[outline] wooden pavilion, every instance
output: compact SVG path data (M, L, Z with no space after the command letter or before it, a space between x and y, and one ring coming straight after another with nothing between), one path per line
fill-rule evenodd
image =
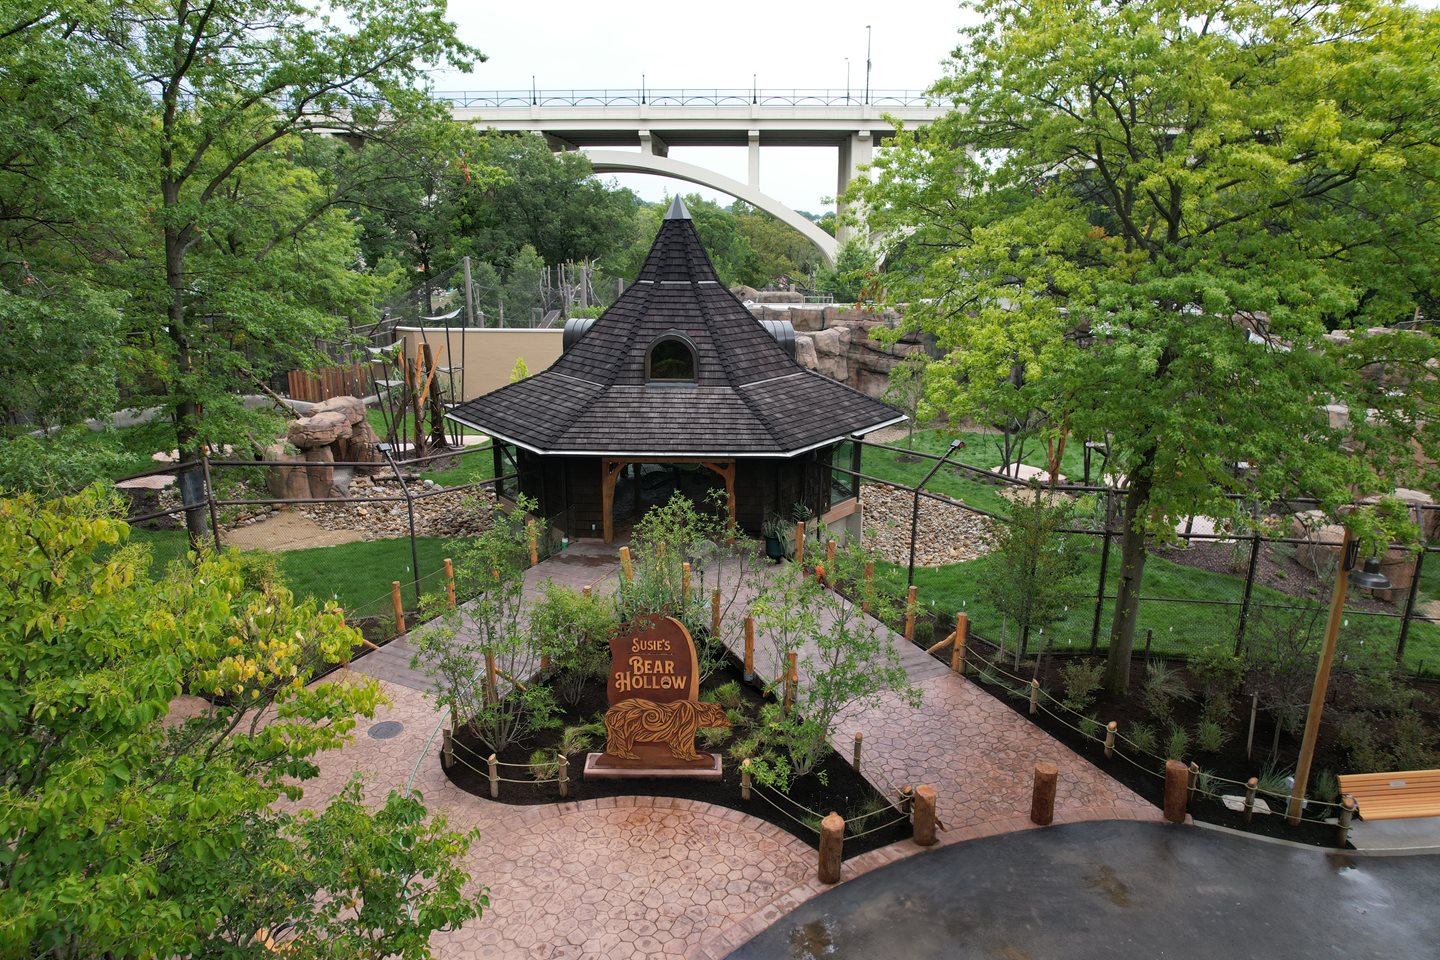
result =
M756 532L770 514L789 519L797 512L833 523L858 511L858 478L832 469L860 470L860 447L852 438L904 420L904 415L857 390L799 366L793 357L794 337L788 322L762 324L718 279L683 203L676 197L635 282L598 319L569 321L563 354L549 369L453 408L451 418L493 437L496 476L516 475L499 490L507 498L521 492L539 503L538 513L567 536L614 538L616 527L680 491L696 501L723 485L731 521Z

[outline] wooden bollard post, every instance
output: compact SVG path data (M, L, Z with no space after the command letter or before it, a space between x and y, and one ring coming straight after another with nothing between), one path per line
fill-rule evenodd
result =
M1058 776L1058 767L1054 762L1040 761L1035 764L1030 819L1038 825L1050 825L1053 821Z
M803 568L804 560L804 552L805 526L803 521L796 522L796 533L795 562Z
M908 588L906 607L904 634L907 643L913 643L916 615L917 588L913 585Z
M446 580L447 598L449 607L453 609L457 604L453 564L451 558L444 558L444 572Z
M829 539L827 543L825 564L827 570L834 570L834 561L837 544L834 539Z
M1165 770L1165 777L1163 811L1164 820L1171 823L1183 823L1186 817L1188 790L1188 782L1189 771L1186 765L1178 760L1167 760Z
M721 596L719 588L712 590L711 601L711 631L712 639L717 639L720 637L721 625Z
M797 654L794 650L787 653L787 662L785 674L783 711L787 716L794 705L798 678L797 661Z
M968 615L964 612L957 613L955 640L952 649L951 670L963 676L964 670L964 661L966 644L968 637Z
M691 576L691 565L689 561L682 563L682 602L688 604L690 590Z
M559 794L562 799L568 797L569 788L568 765L569 763L568 758L563 754L558 755L558 784Z
M744 621L744 649L743 672L744 679L749 682L754 680L754 618L748 615Z
M874 569L874 565L873 561L867 560L864 569L864 580L862 600L862 612L866 614L870 613L872 604Z
M1255 802L1258 785L1258 778L1252 776L1247 782L1243 810L1243 817L1244 823L1249 824L1252 822Z
M1038 706L1040 687L1038 680L1032 679L1030 684L1029 715L1035 715L1038 711Z
M405 624L403 603L401 597L400 581L392 581L392 602L395 618L397 635L406 633L406 624Z
M742 801L746 801L750 800L751 794L751 783L750 760L747 758L741 762L741 797Z
M619 549L619 555L621 563L623 580L627 583L633 579L633 570L631 554L628 546L624 546Z
M498 799L499 791L498 762L498 758L496 754L492 753L488 759L488 773L490 789L490 795L492 799Z
M913 841L920 846L930 846L936 842L936 791L932 785L921 784L915 787L913 794Z
M852 766L856 771L860 771L861 763L863 736L863 732L856 732L854 736L852 760Z
M1351 823L1356 807L1356 801L1352 795L1347 794L1343 797L1338 819L1336 841L1336 847L1343 849L1348 846Z
M587 600L592 597L592 585L585 585L582 589L582 593L583 597Z
M538 538L536 533L532 530L529 535L529 548L531 563L532 566L538 565L539 560L538 555Z
M442 732L442 758L443 766L447 768L453 764L453 734L451 729L445 728Z
M1116 721L1111 721L1107 724L1104 749L1104 754L1107 759L1113 757L1118 725Z
M843 845L845 821L838 813L832 811L822 820L820 835L818 879L822 884L837 884L841 878L841 865L843 857Z
M1198 762L1191 761L1187 771L1187 805L1193 805L1198 784L1199 768Z
M912 816L914 800L914 791L911 785L905 784L899 788L900 810L907 817Z

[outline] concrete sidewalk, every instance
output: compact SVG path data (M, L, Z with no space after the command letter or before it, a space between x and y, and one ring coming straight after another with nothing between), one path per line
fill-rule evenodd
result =
M1161 957L1181 960L1385 957L1389 960L1432 960L1440 955L1440 856L1371 857L1262 841L1192 828L1140 823L1105 822L1075 824L994 837L913 856L864 875L808 901L730 955L733 960L902 957L911 960L978 958L1013 960L1150 960Z

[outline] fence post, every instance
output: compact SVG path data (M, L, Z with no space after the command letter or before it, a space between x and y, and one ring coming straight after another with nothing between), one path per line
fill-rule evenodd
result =
M1097 594L1093 620L1090 652L1093 656L1098 650L1098 640L1103 610L1111 537L1110 527L1113 508L1113 493L1107 490L1106 502L1105 532L1103 537L1102 552L1098 581Z
M627 585L633 578L633 568L630 550L628 546L622 546L619 550L619 554L621 563L623 580Z
M1347 846L1352 819L1356 808L1356 801L1352 795L1346 794L1342 799L1341 809L1339 813L1337 829L1336 847L1343 849Z
M916 608L917 588L912 585L908 589L906 606L905 627L904 634L906 642L913 644L916 614Z
M536 530L530 529L528 536L528 541L531 564L532 567L538 565L539 560L538 555L538 534Z
M498 762L498 758L496 754L492 753L488 758L488 774L490 790L490 795L492 799L498 799L499 791Z
M1252 776L1247 782L1243 810L1243 819L1246 824L1251 824L1253 817L1253 813L1255 800L1258 787L1258 778Z
M797 659L797 651L788 651L784 682L784 692L783 711L785 715L789 714L794 705L796 693L796 685L798 680Z
M396 630L397 636L406 633L406 626L404 616L403 603L401 598L400 581L392 581L392 603L396 624Z
M712 639L719 639L721 632L721 597L720 590L717 588L712 591L711 600L711 631Z
M691 563L687 561L682 564L682 603L688 604L690 590L691 576Z
M1036 714L1038 710L1038 704L1040 689L1040 685L1037 679L1032 679L1030 686L1029 713L1032 716Z
M1107 759L1113 757L1118 724L1115 720L1107 723L1105 741L1104 754Z
M741 764L741 797L742 801L748 801L751 797L751 783L750 758L745 758Z
M446 769L453 765L453 731L449 728L444 728L442 735L442 764Z
M746 616L744 620L744 652L743 671L744 679L749 682L754 680L754 620L752 616Z
M1252 535L1252 544L1248 567L1237 628L1234 655L1238 657L1242 649L1252 595L1256 569L1260 550L1261 541L1258 531Z
M384 455L394 473L406 503L410 544L411 548L415 599L418 609L421 597L420 578L413 500L403 474L393 456L388 444L382 444L378 447ZM419 422L417 413L416 421L417 439L424 439L419 436ZM416 455L420 457L423 453L417 444Z
M1167 760L1165 770L1163 813L1164 819L1171 823L1183 823L1186 815L1189 771L1185 764L1178 760Z
M859 772L861 765L862 746L863 738L863 732L857 732L854 734L853 747L853 754L852 765L855 770Z
M845 820L837 813L832 811L822 820L820 835L818 877L820 883L833 884L840 882Z
M836 549L836 540L830 539L827 544L826 555L826 559L825 563L827 571L834 570L834 560Z
M1411 585L1401 623L1396 652L1396 665L1403 667L1403 657L1420 583L1424 560L1427 552L1427 548L1423 547L1416 557L1416 562Z
M558 760L558 784L559 794L562 799L568 797L569 787L568 768L569 760L564 754L560 754Z
M803 521L797 521L796 526L795 562L803 569L804 563L804 552L805 526Z
M1192 761L1189 765L1187 772L1187 805L1193 804L1198 785L1199 767L1198 762Z
M213 544L218 552L222 545L220 537L218 517L209 461L206 449L202 447L201 459L206 496L211 524Z
M930 846L936 842L936 792L933 786L925 784L915 786L913 794L913 841L920 846Z
M965 648L968 636L968 615L964 612L957 613L955 641L952 648L951 669L963 677L964 669Z
M446 581L447 597L449 608L456 608L456 592L453 565L451 558L445 558L443 562Z

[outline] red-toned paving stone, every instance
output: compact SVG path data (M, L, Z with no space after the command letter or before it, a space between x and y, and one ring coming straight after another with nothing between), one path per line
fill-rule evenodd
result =
M371 800L378 803L389 789L410 786L455 828L482 831L467 864L476 883L489 889L492 905L480 920L435 938L436 955L443 958L578 957L722 957L825 888L815 877L816 852L788 834L743 812L672 798L622 797L516 808L471 795L452 785L439 769L439 730L443 719L392 654L332 675L326 682L352 682L360 672L379 674L390 703L356 729L353 745L320 758L321 775L307 784L303 805L321 804L355 774L364 775ZM999 702L892 634L905 666L925 697L918 710L891 696L844 718L835 746L847 757L854 731L865 732L862 773L887 794L901 783L935 785L943 845L1027 828L1033 764L1044 758L1060 765L1055 823L1092 819L1159 819L1157 810ZM842 869L842 882L923 850L907 840L851 859ZM549 567L561 579L598 583L612 576L596 555ZM400 735L374 739L366 731L386 719L404 724ZM527 593L544 583L547 564L540 564L528 579Z

